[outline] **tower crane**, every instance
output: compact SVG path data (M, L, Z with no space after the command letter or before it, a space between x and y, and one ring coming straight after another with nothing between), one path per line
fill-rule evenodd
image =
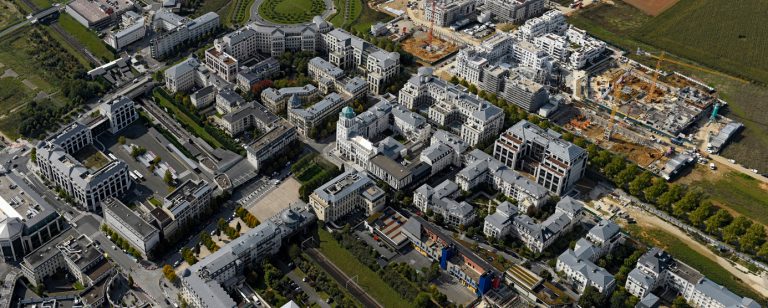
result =
M665 51L662 51L660 55L657 59L657 63L656 64L654 73L651 84L651 87L649 92L646 96L646 103L652 103L653 100L655 95L655 92L658 80L659 72L661 64L664 59L665 55Z
M630 71L627 71L618 78L613 84L613 104L610 116L609 124L605 131L604 139L609 142L611 138L616 125L615 121L615 117L620 103L621 87L622 82L623 84L623 79L626 75L630 73Z
M431 11L430 26L428 33L427 43L427 47L432 45L433 38L434 24L434 20L436 16L435 5L435 0L431 0Z

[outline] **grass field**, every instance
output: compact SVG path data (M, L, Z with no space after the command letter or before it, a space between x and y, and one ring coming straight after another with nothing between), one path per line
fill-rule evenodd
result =
M235 25L241 25L246 22L250 20L250 9L254 2L254 0L235 0L229 8L228 13L230 24Z
M0 31L13 24L22 20L23 16L16 6L9 0L0 0Z
M285 24L291 24L309 21L315 16L321 15L326 8L323 0L265 0L259 7L259 15L265 19L273 22Z
M223 146L216 138L211 135L199 124L164 96L167 95L163 89L156 89L153 94L156 102L161 106L167 108L171 111L175 118L177 120L188 129L191 129L192 132L207 142L212 146L216 148L219 148Z
M746 296L759 301L763 304L762 297L754 291L742 281L728 272L715 262L702 255L674 236L666 232L656 229L642 230L634 224L629 229L633 237L638 238L645 242L661 247L671 254L675 258L689 265L699 271L709 279L727 288L733 292L742 296Z
M357 282L363 289L380 303L386 307L409 307L412 305L405 301L374 272L370 269L361 263L351 254L337 243L330 233L319 228L318 232L320 237L320 249L323 254L350 277L357 276Z
M114 59L115 55L108 49L106 44L94 33L79 23L73 18L67 14L61 14L58 22L64 30L77 39L95 56L98 58L110 61Z
M199 8L194 11L197 12L193 15L198 16L204 14L208 12L215 12L219 13L220 11L224 9L230 4L231 0L205 0Z
M715 181L707 180L691 184L700 187L710 196L710 200L715 204L727 207L742 215L768 226L768 187L761 188L761 183L757 180L747 175L733 172L727 174Z
M354 23L353 28L361 32L369 32L372 25L378 22L385 22L394 19L389 15L385 14L371 8L364 2L360 4L362 8L360 15ZM359 3L359 0L353 0L357 3Z

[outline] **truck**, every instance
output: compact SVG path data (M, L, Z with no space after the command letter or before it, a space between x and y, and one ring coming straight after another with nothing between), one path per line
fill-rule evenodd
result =
M711 170L716 170L717 168L715 164L716 163L711 163L710 162L709 167Z

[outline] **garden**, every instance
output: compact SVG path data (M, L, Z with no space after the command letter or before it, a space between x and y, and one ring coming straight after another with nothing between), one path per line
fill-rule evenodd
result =
M322 15L326 8L325 4L323 0L265 0L259 7L259 15L266 20L282 24L293 24L311 21L314 16Z

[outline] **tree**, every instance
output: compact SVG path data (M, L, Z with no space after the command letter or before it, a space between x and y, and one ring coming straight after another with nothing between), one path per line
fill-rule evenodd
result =
M720 228L727 225L732 221L733 217L727 211L723 209L719 209L714 215L709 218L704 222L705 226L705 231L711 234L716 234Z
M645 198L645 200L650 202L655 203L658 198L667 190L667 183L661 178L655 178L652 180L653 184L651 186L643 190L643 194Z
M174 283L176 282L178 278L174 271L173 267L171 265L165 264L167 265L164 265L162 270L164 275L170 282Z
M422 308L426 308L430 306L431 300L429 293L424 292L420 292L416 297L414 300L414 306L417 307Z
M704 224L705 220L711 216L713 212L714 208L709 201L705 201L700 203L699 207L694 210L688 214L688 218L692 225L698 228Z
M631 164L625 168L618 173L614 178L615 184L620 187L626 187L634 179L638 172L638 168L636 164Z
M634 195L632 196L642 197L643 190L650 186L653 175L649 171L645 171L631 181L628 186L630 194Z
M766 235L765 230L763 226L757 223L753 223L747 230L743 236L739 238L739 246L742 251L751 252L758 250L765 241Z
M36 161L36 147L32 147L31 150L30 155L30 159L34 164Z
M730 224L722 229L722 237L724 241L731 243L737 243L741 235L744 235L747 230L752 224L750 220L742 216L734 218Z
M767 257L768 257L768 242L766 242L762 244L757 252L757 255L764 258Z
M580 307L586 308L595 307L602 307L603 297L596 287L590 285L585 288L584 291L579 299L578 303Z
M663 210L668 211L671 209L672 204L680 199L683 193L683 187L676 184L672 184L667 191L657 198L657 203Z
M677 296L672 302L671 308L691 308L691 307L682 296Z
M126 142L126 138L122 135L118 137L118 142L119 144L124 145Z
M170 170L166 169L163 179L166 184L171 185L172 181L173 183L173 178L171 173Z
M703 192L698 189L689 189L681 199L673 204L673 215L680 217L686 217L688 213L696 209L703 196Z
M450 83L455 84L459 84L460 81L457 76L455 76L455 75L451 77L450 82Z

